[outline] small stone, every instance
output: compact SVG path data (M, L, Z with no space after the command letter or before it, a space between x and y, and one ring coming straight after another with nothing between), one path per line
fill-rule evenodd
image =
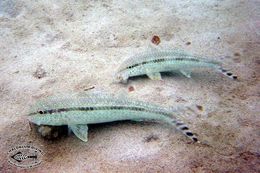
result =
M144 139L144 142L149 142L158 140L159 138L157 135L153 134L152 134L148 136Z
M39 79L40 79L46 76L46 71L43 69L42 65L38 65L37 69L36 70L33 74L33 76Z
M235 54L234 52L234 56L240 56L240 53L236 52Z
M186 42L186 45L190 45L192 43L190 42Z
M255 63L259 65L260 63L260 59L256 59L258 60L255 60Z
M156 35L154 36L153 37L151 41L153 44L158 45L159 45L161 41L160 42L160 37Z
M128 91L131 92L135 90L136 89L132 86L129 86Z
M197 105L195 106L199 109L197 110L203 111L203 106L199 105Z
M188 102L186 100L180 97L179 97L174 101L179 102Z
M37 133L41 135L40 136L44 138L44 139L53 140L59 139L60 137L65 136L68 134L68 127L66 126L55 126L43 125L39 125L39 126L35 124L32 123L30 126L31 128L31 125L33 129L36 130Z
M95 86L92 86L84 88L84 91L87 91L95 88Z

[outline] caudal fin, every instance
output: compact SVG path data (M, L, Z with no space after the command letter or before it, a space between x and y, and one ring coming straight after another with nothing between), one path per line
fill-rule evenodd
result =
M226 76L234 80L237 80L238 78L238 77L228 70L221 68L219 68L219 71Z
M199 142L199 141L196 135L190 131L186 124L181 121L177 120L172 120L172 124L181 132L187 137L193 141L194 142Z

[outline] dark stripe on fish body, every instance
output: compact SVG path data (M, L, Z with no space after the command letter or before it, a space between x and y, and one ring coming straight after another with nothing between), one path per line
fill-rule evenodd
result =
M127 110L142 111L147 112L160 114L168 116L171 116L171 114L165 112L159 111L152 111L144 108L136 107L117 106L116 106L102 106L98 107L83 107L65 108L55 109L45 110L41 110L37 112L31 113L28 115L44 114L48 114L59 113L73 111L87 111L104 110Z
M171 58L173 59L169 58L165 59L161 58L162 59L157 59L139 63L126 67L126 69L130 69L138 66L141 65L152 63L154 63L165 62L175 60L180 61L187 60L185 61L190 61L199 62L199 60L194 58Z

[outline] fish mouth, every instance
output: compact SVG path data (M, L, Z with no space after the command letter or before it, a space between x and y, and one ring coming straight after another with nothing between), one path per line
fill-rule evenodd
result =
M35 117L31 116L26 118L28 119L27 120L31 123L35 124L36 125L41 125L41 123L40 122L35 120Z

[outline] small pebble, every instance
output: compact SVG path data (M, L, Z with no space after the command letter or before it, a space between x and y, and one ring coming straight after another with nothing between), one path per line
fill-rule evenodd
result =
M235 54L234 52L234 56L240 56L240 53L236 52Z
M33 74L33 76L39 79L40 79L46 76L46 71L43 69L42 65L38 65L37 69L36 70Z
M190 42L186 42L186 45L190 45L192 43Z
M149 142L158 140L159 138L157 135L153 134L152 134L148 136L144 139L144 142Z
M90 90L95 88L95 86L91 86L91 87L84 88L84 91Z
M156 35L154 36L153 37L151 41L153 44L158 45L159 45L161 41L160 42L160 37Z
M260 63L260 59L256 59L258 60L255 60L255 63L259 65Z
M128 91L131 92L135 90L136 89L132 86L129 86Z
M201 111L203 111L203 106L199 105L196 105L197 108Z
M68 133L68 127L66 126L54 126L42 125L38 125L40 126L33 124L31 124L30 127L35 128L35 129L37 132L38 133L44 138L50 140L54 140L59 138L63 136L66 136Z

